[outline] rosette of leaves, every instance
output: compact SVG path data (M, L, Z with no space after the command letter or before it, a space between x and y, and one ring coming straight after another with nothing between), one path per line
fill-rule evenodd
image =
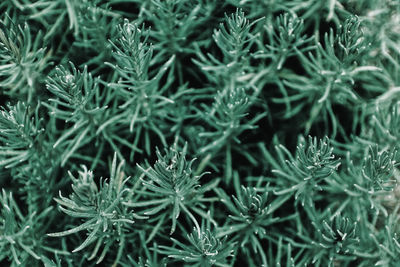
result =
M255 70L250 61L250 50L256 39L257 35L252 32L252 28L260 19L250 22L246 17L244 13L241 9L237 9L235 13L230 16L225 15L225 24L221 22L219 29L214 30L213 38L215 42L222 54L221 60L211 53L205 54L198 49L197 54L198 59L193 59L194 63L198 65L211 83L221 90L229 89L234 90L235 87L241 87L248 88L256 82L251 83L247 82L255 75Z
M335 266L335 264L348 264L357 258L355 254L360 244L360 234L357 226L358 222L351 219L341 214L337 214L334 218L318 220L318 217L312 218L312 225L316 229L308 234L312 236L306 236L302 234L298 235L310 245L306 258L309 257L309 264L313 264L315 266ZM331 217L328 209L327 218Z
M205 173L196 176L192 170L194 159L188 162L186 158L187 150L187 143L182 149L178 149L177 144L166 150L164 155L157 149L157 160L154 165L146 168L139 165L139 168L147 179L142 178L144 189L137 192L144 198L127 204L133 207L144 207L143 214L150 216L149 222L157 225L152 226L152 230L147 240L151 240L160 228L169 219L172 221L170 234L174 233L181 212L189 218L195 225L198 229L200 228L192 212L196 213L204 218L208 217L204 209L206 208L205 203L215 201L215 198L205 198L204 193L215 187L220 180L216 179L200 187L199 180Z
M27 162L29 162L31 158L37 156L37 149L42 149L43 141L44 129L42 125L42 121L38 117L37 109L35 116L32 118L28 107L22 102L17 102L15 106L10 105L6 108L2 108L0 115L0 166L9 169L20 166Z
M326 221L322 221L322 227L316 231L321 235L321 242L318 244L325 249L329 249L331 253L337 254L342 253L346 254L352 252L351 248L357 247L357 245L360 241L357 235L357 222L352 222L348 217L343 217L339 215L330 223ZM332 259L335 257L331 254L328 259ZM315 260L320 256L317 254L314 258Z
M186 235L185 241L180 241L174 238L170 238L173 242L174 246L159 246L158 251L163 254L167 255L171 258L180 263L186 263L185 266L199 266L203 267L219 266L224 267L231 266L228 261L228 258L231 258L235 255L233 254L236 243L227 241L227 237L221 238L217 237L217 233L210 230L210 224L207 228L203 223L202 228L198 229L194 228L192 232L187 234Z
M117 159L115 154L114 156L110 171L110 179L100 179L100 186L98 187L94 178L93 172L88 170L86 166L82 166L82 170L78 172L79 177L75 178L70 172L69 175L73 182L72 186L73 192L68 198L61 195L54 200L59 204L60 210L73 218L81 218L82 224L65 231L47 234L54 237L66 236L83 231L87 232L87 236L81 244L72 251L77 252L86 249L94 243L95 243L91 254L88 259L88 261L97 257L97 263L100 263L110 251L117 250L115 261L116 264L121 257L126 243L126 235L135 219L143 219L145 218L134 213L124 202L129 193L129 189L126 185L127 179L123 171L124 162L122 160L117 166ZM103 250L99 254L99 250L103 246Z
M235 187L236 196L232 196L233 202L225 192L221 190L216 190L222 202L230 212L229 219L225 224L218 229L217 237L230 236L231 242L238 242L240 250L248 257L254 257L253 253L261 256L263 266L267 266L267 258L262 243L274 238L268 229L273 225L290 219L296 215L291 215L281 218L273 214L278 209L288 200L290 196L280 196L270 201L268 196L270 192L267 187L267 189L254 188L241 186L239 190L238 186ZM235 172L234 178L237 186L239 177ZM251 246L252 250L249 249Z
M225 160L225 174L226 182L229 183L232 175L232 155L236 153L244 155L250 162L255 162L249 153L245 153L241 148L241 142L239 137L243 132L256 129L258 127L256 123L266 116L267 112L261 113L252 118L247 119L248 113L253 101L253 99L247 95L243 88L235 88L231 90L225 90L217 94L214 99L214 104L211 109L204 105L205 110L202 114L211 131L204 131L198 134L200 138L206 140L206 144L198 150L200 155L208 155L205 159L212 163L211 159L218 156L222 156Z
M365 158L363 164L362 175L366 182L367 187L374 191L392 191L395 186L397 181L393 176L395 167L399 164L395 161L397 152L396 150L392 152L388 151L378 151L378 146L371 147L370 145L369 149L368 154Z
M122 137L128 131L120 124L114 124L113 127L106 127L110 122L111 117L114 121L120 118L116 116L117 110L117 106L111 102L115 99L115 94L110 90L101 90L100 84L98 79L92 77L85 66L82 72L75 68L74 64L70 61L70 67L59 66L55 70L54 74L48 78L46 89L53 94L57 98L52 98L42 104L49 109L49 115L57 122L52 129L55 135L59 136L52 146L62 151L61 167L65 165L71 157L80 157L79 149L90 143L98 147L95 158L103 153L104 143L109 144L117 153L120 158L123 158L119 148L124 145L135 151L135 147ZM95 165L96 160L94 160L92 165Z
M11 97L30 102L37 96L40 89L40 84L43 77L43 73L49 62L49 53L46 54L46 50L43 46L41 32L37 33L35 39L31 34L30 28L27 23L22 26L16 24L8 17L4 22L0 20L0 92L11 96Z
M315 190L322 191L321 183L336 172L341 163L339 159L336 159L328 137L319 140L315 137L308 136L308 143L302 138L300 139L294 157L287 148L282 145L275 146L276 152L276 159L265 149L263 150L265 158L272 165L272 173L277 177L273 181L275 189L274 193L277 195L292 194L295 198L295 203L300 202L302 206L306 205L310 205L314 202L313 198Z

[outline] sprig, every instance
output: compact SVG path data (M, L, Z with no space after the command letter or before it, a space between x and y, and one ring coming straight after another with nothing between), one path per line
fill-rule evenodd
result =
M0 260L4 260L6 258L11 264L11 266L17 266L24 264L34 263L39 260L43 260L47 257L42 256L44 246L43 241L43 236L39 236L40 228L37 227L46 225L44 221L53 207L49 207L40 213L33 212L27 215L24 215L14 199L12 192L8 193L3 189L0 197L1 209L0 218L1 216L0 233Z
M227 90L220 92L215 96L213 105L211 109L204 105L205 111L201 112L206 124L210 127L210 131L205 130L198 134L200 138L205 140L205 145L199 148L199 155L209 155L205 158L209 161L213 158L223 155L225 162L225 176L227 184L231 180L232 174L232 160L231 156L234 150L235 153L242 154L246 157L248 154L242 152L240 148L241 144L240 137L244 132L253 131L258 128L257 123L267 115L267 112L263 112L252 118L247 119L250 108L252 104L252 98L248 96L243 88L234 88L231 90ZM205 165L205 161L201 164ZM253 160L250 157L249 161Z
M52 178L57 175L60 159L57 155L57 151L51 148L51 139L45 131L49 128L42 118L41 104L34 108L22 102L18 102L14 105L9 105L1 110L0 117L0 174L5 175L9 175L9 184L17 184L21 187L20 190L26 199L30 211L47 208L51 201L53 187L58 186L59 181Z
M210 228L202 224L201 230L195 228L192 232L187 234L185 240L187 242L182 242L176 239L172 238L171 239L176 247L164 246L159 246L158 251L163 254L167 255L170 258L182 261L194 266L231 266L228 261L228 259L233 257L235 242L228 242L227 237L223 238L218 238L215 232L211 232Z
M117 165L117 159L115 154L114 156L110 171L110 177L108 181L105 179L100 181L100 187L97 186L93 173L83 165L78 178L75 178L70 172L69 175L73 182L72 188L73 192L68 199L60 194L55 200L59 205L61 211L74 218L83 218L83 223L68 230L60 232L47 234L52 237L60 237L76 233L81 231L85 231L89 234L82 243L72 251L77 252L85 249L93 243L96 242L89 260L93 259L97 256L97 263L100 263L113 247L117 246L118 250L115 262L119 260L125 245L125 232L129 231L130 225L134 223L134 219L143 219L144 217L137 215L123 203L127 196L129 190L126 186L127 179L123 171L123 161ZM103 251L98 256L99 250L102 245L104 245Z
M3 93L27 102L31 102L37 96L40 91L40 84L43 78L43 73L45 69L49 64L49 58L50 54L46 53L46 49L43 45L41 32L37 33L35 39L32 35L28 24L22 25L16 25L9 17L6 23L0 21L0 88Z
M343 131L342 126L335 115L333 105L342 105L346 103L351 106L360 104L361 98L354 89L354 84L368 78L365 72L377 72L381 69L375 66L365 65L360 54L366 47L360 28L360 24L357 18L349 18L341 26L339 32L335 34L332 29L324 35L324 43L317 42L315 51L305 54L298 51L298 56L302 63L302 65L308 76L300 75L289 75L283 80L283 84L290 90L285 91L282 99L276 99L275 102L290 104L298 107L294 108L297 112L289 112L290 116L296 115L309 104L311 108L308 118L305 124L305 132L308 133L314 123L322 118L326 124L326 128L331 127L334 138L338 130Z
M142 180L145 191L141 193L148 198L129 204L134 207L146 207L143 214L151 216L155 215L156 221L158 221L157 226L150 235L151 238L168 217L172 221L170 234L174 233L176 228L181 211L194 223L197 229L201 229L200 228L192 212L193 211L204 217L206 213L201 209L202 203L212 200L205 198L203 194L217 184L218 180L200 188L199 180L205 173L196 176L192 170L194 159L189 162L186 161L187 143L183 148L178 150L176 145L170 149L165 151L165 155L162 155L157 149L157 160L153 167L146 168L139 166L140 169L147 178Z
M331 217L328 210L327 214L323 214L330 220L326 219L318 220L316 217L312 219L312 224L315 229L309 236L300 235L302 239L303 239L314 247L313 254L307 254L310 258L310 264L314 264L316 266L326 266L324 265L332 266L336 263L339 263L343 261L350 261L356 259L355 254L360 243L359 231L357 226L358 222L354 221L347 217L341 214L337 214L334 218Z
M252 75L253 70L250 63L250 49L255 41L256 35L251 32L252 26L261 20L260 19L250 22L246 17L243 11L238 8L235 13L230 16L225 15L225 24L221 22L219 29L214 30L213 38L215 42L222 54L222 58L220 59L211 54L207 54L205 55L198 50L197 54L199 58L194 60L194 61L203 71L209 81L217 85L220 90L225 89L232 89L236 87L244 87L249 86L247 82Z
M294 157L288 149L281 145L276 146L277 160L273 159L271 155L267 150L263 150L266 158L271 163L273 168L272 173L279 179L273 180L276 184L275 194L281 195L288 194L294 194L296 204L299 200L302 205L312 205L313 201L312 198L314 190L322 190L321 182L329 177L336 172L341 163L340 159L336 159L328 138L318 140L309 136L307 144L304 139L299 141Z
M23 164L31 159L36 153L42 149L44 132L44 129L42 125L42 121L36 116L32 118L28 107L23 102L19 102L14 106L8 106L8 108L1 111L0 118L0 156L1 154L0 166L7 168L14 168Z
M380 151L377 146L369 146L366 153L361 161L356 158L352 161L350 152L346 155L346 164L347 168L338 173L334 173L331 178L327 180L328 184L326 190L331 192L335 196L339 198L332 202L331 209L337 209L335 213L340 213L341 210L353 209L360 219L366 212L361 208L367 204L372 212L373 210L376 216L380 214L386 218L388 215L388 208L392 207L391 201L386 202L384 196L388 194L395 194L393 190L397 187L397 179L394 172L395 168L398 164L395 159L397 154L396 150L392 151Z
M229 219L218 231L217 237L221 237L227 235L231 236L232 241L239 242L240 250L245 252L249 257L253 252L260 255L263 265L268 266L266 255L262 247L262 243L267 239L273 238L273 235L266 230L273 225L290 219L294 215L290 215L284 218L274 216L274 212L278 209L288 200L288 196L282 196L269 201L269 193L271 193L269 188L261 189L241 186L239 190L236 186L236 196L232 196L233 202L223 190L216 191L220 197L222 202L230 212ZM238 184L238 176L235 172L235 183ZM249 244L252 248L252 253L247 247Z
M173 112L164 112L175 109L174 102L189 91L183 86L178 88L176 92L172 93L168 93L172 80L171 73L167 75L165 84L160 83L176 57L172 56L158 68L156 73L149 72L154 63L152 61L153 48L147 43L148 33L144 27L140 28L135 24L125 20L123 24L118 27L119 33L117 39L111 42L114 49L113 56L116 61L115 64L109 64L116 72L116 80L109 81L107 84L117 96L120 100L119 105L120 110L114 117L105 122L101 129L114 127L116 123L124 123L135 138L132 146L137 146L139 141L143 141L143 135L147 154L150 154L151 144L152 139L150 134L156 135L163 145L166 145L166 138L165 129L169 127L167 121L174 119Z
M54 74L48 78L47 85L47 90L58 98L51 98L48 103L42 104L47 107L52 117L61 121L64 127L60 129L55 129L55 135L60 130L61 134L52 146L63 151L61 165L64 166L70 158L79 155L79 149L88 144L96 140L95 145L100 148L96 152L101 154L104 143L108 143L118 154L121 159L122 157L119 146L124 145L136 151L135 147L122 137L124 132L129 132L126 130L121 130L121 125L114 124L112 129L106 127L110 122L110 118L116 116L117 108L114 104L109 103L115 99L115 92L109 91L102 93L98 78L93 78L85 66L82 72L77 69L71 61L69 68L62 66L57 67ZM104 137L98 143L98 134ZM117 131L121 135L116 135ZM111 122L115 121L114 117Z
M269 64L268 70L275 68L279 71L282 69L283 65L288 58L294 56L298 51L305 52L314 48L311 43L314 37L307 37L304 33L304 20L293 14L286 13L277 17L273 25L263 25L268 38L268 44L264 45L264 42L259 42L260 50L255 53L254 57L260 59L268 59L272 60L272 64Z

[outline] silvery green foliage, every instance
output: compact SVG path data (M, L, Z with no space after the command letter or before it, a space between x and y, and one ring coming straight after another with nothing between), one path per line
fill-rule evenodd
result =
M101 179L99 187L95 184L93 172L88 170L85 165L82 168L77 179L70 172L69 174L73 182L72 186L73 192L68 198L62 196L61 191L58 199L55 199L59 206L61 211L72 217L85 219L82 224L62 232L48 234L49 236L58 237L73 234L85 230L88 234L87 238L71 252L77 252L85 249L93 243L96 243L89 260L98 256L97 263L100 263L112 247L117 243L118 251L116 261L117 263L124 248L125 241L124 232L129 232L129 226L134 223L134 219L143 219L145 218L134 214L133 212L124 202L130 190L126 186L127 179L123 171L124 162L120 162L117 166L116 154L114 157L111 167L109 180ZM102 252L98 255L100 247L104 246Z
M32 34L28 24L22 25L17 25L8 17L5 25L0 19L0 62L1 66L0 71L0 86L5 94L13 96L26 96L27 102L31 102L36 95L40 93L39 88L40 80L44 78L42 73L49 63L49 56L46 52L46 48L43 45L41 32L36 36Z
M400 45L400 3L392 0L288 0L282 1L232 0L224 1L202 0L2 0L0 4L0 184L0 266L11 266L154 266L365 266L397 266L400 249L398 220L400 195L398 161L399 139Z
M159 252L165 254L170 258L189 263L194 266L230 266L228 259L233 257L234 253L235 242L227 242L227 237L223 238L217 237L215 232L211 232L209 228L202 227L202 229L195 229L186 235L186 239L184 243L175 239L171 239L176 247L162 246L159 247Z
M202 215L206 213L201 211L202 201L209 201L202 195L216 185L218 180L201 188L199 180L205 173L201 175L195 175L192 169L194 160L187 162L186 156L187 150L187 145L185 145L180 152L176 147L165 151L165 155L162 155L160 151L157 151L157 160L153 167L144 168L139 166L140 169L147 178L143 180L143 184L146 194L144 194L145 199L131 204L131 206L138 207L147 207L144 211L144 215L155 215L161 226L168 217L172 220L170 233L172 234L176 229L178 218L181 212L186 214L193 222L197 226L199 226L192 212L194 211ZM154 228L152 235L153 235L158 228Z
M271 158L269 152L267 155L274 167L272 171L279 179L275 181L276 187L275 193L279 195L290 194L294 194L295 199L295 203L300 202L302 206L307 205L312 205L314 192L324 190L321 186L322 182L331 176L337 170L340 165L340 161L333 153L333 149L328 138L318 140L309 136L307 143L303 138L298 144L295 155L292 155L288 149L281 145L276 146L277 160Z

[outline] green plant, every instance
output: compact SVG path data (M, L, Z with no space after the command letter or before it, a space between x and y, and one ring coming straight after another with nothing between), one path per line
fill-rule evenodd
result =
M275 194L279 195L290 194L294 194L296 204L299 200L302 205L312 205L314 191L319 191L323 189L321 186L323 180L327 179L337 170L341 163L339 159L336 159L329 141L327 137L319 141L315 138L309 136L307 144L302 138L297 147L295 155L293 157L288 149L281 145L275 147L277 155L276 160L266 149L262 149L265 157L273 167L272 173L279 178L273 180L276 184Z
M12 193L7 193L4 189L0 198L1 206L1 222L0 231L1 235L0 240L0 246L1 260L7 259L11 264L11 266L17 266L22 264L26 264L40 260L44 261L46 259L42 254L43 250L47 250L52 251L52 248L45 246L42 238L38 238L38 233L43 232L47 229L42 227L49 225L45 220L51 211L52 207L50 207L38 214L35 211L27 215L24 215L13 198ZM43 229L38 228L39 226Z
M97 242L89 259L96 257L99 249L104 243L104 249L98 257L97 263L100 263L115 243L118 243L119 248L115 262L117 262L122 255L125 241L124 232L128 231L130 225L134 223L134 218L139 219L146 219L144 217L134 214L123 201L126 197L129 190L125 185L127 180L123 171L123 167L124 161L117 164L115 155L111 165L109 181L103 180L100 181L100 187L98 188L94 180L93 173L83 166L78 178L75 178L70 172L69 175L73 182L72 188L73 192L69 198L63 197L60 192L59 198L55 199L59 206L61 211L72 217L86 219L83 223L78 226L62 232L48 234L49 236L58 237L72 234L86 230L89 234L86 238L73 252L77 252L86 248L94 242Z
M38 33L34 39L27 23L24 26L16 25L8 16L6 22L0 21L0 85L3 93L14 97L19 96L26 95L27 101L31 102L33 97L37 95L40 91L40 84L43 77L43 72L49 63L49 53L46 53L46 49L42 45L42 34Z
M218 193L222 201L230 212L229 221L219 229L217 237L221 237L227 235L233 235L231 242L238 242L241 250L249 256L253 253L261 255L263 265L266 266L267 262L266 256L261 244L262 240L272 238L273 235L266 231L272 225L289 219L294 216L289 216L286 218L281 218L272 214L281 207L288 198L287 196L277 198L272 201L268 201L269 191L257 193L256 188L252 188L241 186L240 192L236 186L236 192L237 196L233 196L233 203L223 190ZM251 253L247 246L251 244L252 251ZM236 174L236 184L238 177L236 172Z
M115 108L108 109L107 105L114 95L111 93L101 94L98 79L93 79L86 67L82 72L78 71L72 63L70 63L70 69L61 66L56 69L54 75L48 78L46 86L48 91L58 98L51 98L48 103L42 104L48 108L54 119L66 122L62 129L69 129L65 131L60 130L61 134L52 146L65 152L62 153L61 167L65 165L69 159L80 148L86 144L92 142L100 132L108 143L118 152L120 151L114 143L120 140L117 136L103 129L104 125L107 121L107 115L113 115ZM53 129L56 135L58 131ZM120 142L126 144L125 140ZM97 146L102 146L98 143Z
M315 217L313 219L312 224L315 229L314 232L309 232L308 235L300 234L300 238L304 240L311 250L313 250L313 254L307 254L313 258L308 261L316 266L334 266L335 264L339 264L343 261L348 261L356 258L355 254L360 242L359 233L357 226L357 222L354 222L350 219L338 213L333 219L331 216L328 209L328 214L321 214L319 218L326 216L331 219L321 220Z
M204 174L200 175L195 175L192 170L193 160L189 162L186 161L187 146L186 144L180 152L176 147L167 151L165 157L157 150L157 160L153 167L145 169L139 166L143 174L150 180L143 180L144 190L142 193L148 200L138 201L128 205L136 207L148 207L144 212L145 215L159 215L154 218L158 220L157 227L152 230L151 237L155 234L158 229L169 216L172 222L170 234L175 231L178 218L182 210L199 229L197 222L190 209L204 216L205 212L201 211L196 205L205 207L202 202L214 200L205 198L203 194L217 184L218 180L200 188L199 181Z
M227 242L227 237L221 239L217 237L215 233L211 232L209 222L206 229L203 223L201 229L195 229L186 235L187 242L189 240L189 245L181 242L173 238L172 240L176 247L162 246L159 247L159 251L171 258L183 261L195 266L230 266L226 259L234 256L233 254L235 243L233 242Z
M394 0L301 0L270 1L250 0L108 0L2 0L0 7L0 266L171 266L362 266L397 266L400 249L398 220L400 195L399 148L400 37L399 33L400 3Z

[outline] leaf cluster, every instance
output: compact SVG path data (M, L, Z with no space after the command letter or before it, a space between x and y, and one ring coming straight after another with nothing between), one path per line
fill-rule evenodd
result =
M397 266L400 253L399 204L399 87L399 32L400 4L394 0L267 1L245 0L214 1L208 0L99 0L89 1L67 0L5 0L0 2L0 206L0 266L11 266L247 266Z

